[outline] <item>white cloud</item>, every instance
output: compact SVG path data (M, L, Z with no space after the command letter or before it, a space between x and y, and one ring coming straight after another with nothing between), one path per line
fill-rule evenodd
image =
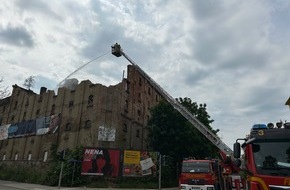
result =
M31 0L23 2L19 0L1 2L0 9L0 59L1 74L4 78L5 85L10 86L14 84L22 85L24 79L31 75L36 76L37 82L35 92L41 86L53 87L74 71L99 56L105 55L82 68L72 76L82 80L88 79L96 83L101 83L106 85L115 84L121 80L122 73L128 63L124 58L116 58L110 54L110 46L117 42L121 44L125 52L142 68L167 91L174 97L188 97L199 103L206 103L211 118L215 120L212 127L220 130L220 135L230 147L236 138L243 137L248 133L251 125L257 122L275 122L280 119L285 120L289 114L289 110L284 104L289 96L289 90L290 86L288 78L289 62L289 28L290 6L288 1L261 1L255 0L235 1L193 1L163 0L137 1L130 0L122 1L107 0L93 1L47 1Z

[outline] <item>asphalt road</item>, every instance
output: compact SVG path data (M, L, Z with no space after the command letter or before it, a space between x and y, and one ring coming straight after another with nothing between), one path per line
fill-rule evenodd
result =
M20 190L20 189L15 187L11 187L3 186L0 184L0 190Z
M59 189L56 187L47 186L36 184L22 183L11 181L0 180L0 190L79 190L83 189L90 190L159 190L157 189L144 189L126 188L95 188L77 187L72 187L74 188L66 187L62 187ZM162 190L178 190L177 186L176 188L162 188Z

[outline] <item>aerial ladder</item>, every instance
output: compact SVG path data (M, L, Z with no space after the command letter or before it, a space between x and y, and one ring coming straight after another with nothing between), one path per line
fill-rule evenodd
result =
M155 89L158 93L162 96L182 115L197 129L223 153L225 155L220 155L223 156L227 156L232 157L233 153L233 151L215 134L202 123L190 112L180 103L168 93L159 85L144 71L126 54L125 54L120 45L120 44L117 43L111 46L111 53L117 57L124 56L139 72Z

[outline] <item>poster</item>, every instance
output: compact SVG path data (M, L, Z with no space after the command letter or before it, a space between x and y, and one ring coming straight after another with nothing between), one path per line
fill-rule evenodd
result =
M120 150L113 149L93 148L85 148L84 151L82 166L82 175L102 175L114 177L118 177L119 175L120 161Z
M6 125L0 126L0 140L4 140L8 138L8 129L10 125L9 123L8 125Z
M116 129L114 128L108 128L103 126L99 126L98 139L98 141L115 141L115 137Z
M37 118L36 121L36 134L38 135L51 134L57 133L56 132L59 127L60 123L60 115L52 115L52 116Z
M123 173L123 176L133 176L131 177L139 176L143 176L147 175L156 174L157 154L157 152L139 151L125 150L124 153Z

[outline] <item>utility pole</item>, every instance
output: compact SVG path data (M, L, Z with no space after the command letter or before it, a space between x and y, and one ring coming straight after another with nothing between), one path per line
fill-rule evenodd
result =
M161 176L162 170L161 172L162 165L161 167L162 161L162 156L159 152L159 188L157 189L161 190Z
M62 150L60 154L61 160L61 168L59 176L58 189L60 189L62 177L64 163L65 151L64 149L63 152Z

